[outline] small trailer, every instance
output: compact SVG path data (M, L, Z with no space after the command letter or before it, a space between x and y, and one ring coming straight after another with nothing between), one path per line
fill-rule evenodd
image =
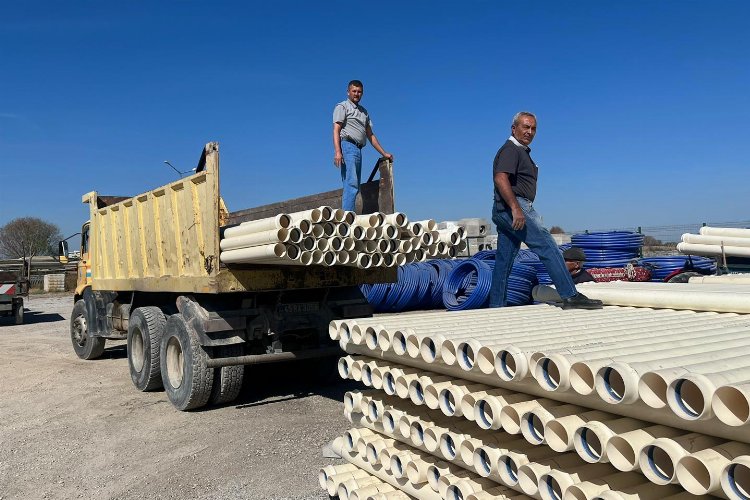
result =
M0 272L0 316L5 317L13 317L15 324L22 324L24 316L24 302L23 297L28 296L29 290L29 281L27 277L26 266L25 262L21 265L21 269L18 273L12 272Z

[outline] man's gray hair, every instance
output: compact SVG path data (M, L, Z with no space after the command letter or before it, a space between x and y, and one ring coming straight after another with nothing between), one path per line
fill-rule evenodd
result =
M527 111L520 111L514 115L512 123L513 126L517 125L521 117L526 116L533 118L536 120L536 116L532 113Z

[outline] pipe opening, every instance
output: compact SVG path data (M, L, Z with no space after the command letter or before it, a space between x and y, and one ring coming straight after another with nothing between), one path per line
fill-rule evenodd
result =
M386 329L378 330L377 337L377 347L382 350L386 351L390 349L391 344L388 333Z
M442 435L440 440L441 444L440 448L443 455L447 458L451 460L455 459L457 454L455 443L452 437L448 432Z
M638 462L636 455L636 451L627 440L619 436L613 436L609 441L607 445L607 456L613 466L621 471L628 471L633 470Z
M726 386L717 389L713 396L712 405L713 411L721 421L730 426L739 426L744 424L750 422L750 402L737 387Z
M394 419L392 414L389 412L384 415L383 420L384 427L387 432L391 433L395 433L396 423Z
M545 487L549 498L556 500L561 500L563 494L562 489L558 481L552 476L548 475L544 483L544 487Z
M475 409L475 420L481 428L485 429L489 429L492 427L494 418L493 417L491 406L484 400L480 400Z
M383 386L384 392L389 395L394 395L396 392L396 385L395 380L391 372L386 372L383 378Z
M646 373L643 374L639 383L639 396L647 405L653 408L664 408L667 404L667 392L668 384L662 377L654 373Z
M593 461L597 462L601 460L603 451L600 439L596 433L589 428L583 427L580 432L580 445L586 456L590 457Z
M455 414L455 400L452 393L448 390L444 390L441 395L440 404L441 409L446 415L451 416Z
M393 336L392 342L391 343L391 347L394 353L398 355L403 355L406 351L406 338L404 333L400 331L396 331Z
M406 349L407 353L411 358L415 358L419 357L420 351L420 346L419 337L414 334L408 334L406 340Z
M434 341L431 339L423 339L420 348L420 353L422 357L426 362L430 363L435 361L437 354L437 350Z
M393 456L391 460L391 474L398 478L402 478L404 475L403 465L401 459L397 456Z
M625 383L619 372L610 367L609 367L604 370L603 379L606 392L614 401L619 402L623 400L625 393Z
M460 348L460 354L458 357L459 366L464 370L469 371L473 368L474 362L474 351L468 343L463 343Z
M500 411L500 422L503 429L512 434L516 434L522 431L522 426L521 417L516 409L510 405L505 405Z
M371 420L374 422L379 420L380 414L377 402L373 401L371 401L368 406L368 412Z
M556 452L562 452L567 450L570 442L570 437L565 427L557 421L553 420L547 423L544 433L544 435L547 445Z
M570 382L574 390L580 394L587 395L593 392L595 388L595 376L590 367L584 363L579 362L572 365L570 371Z
M452 500L463 500L464 498L459 486L457 485L450 485L447 491L447 497Z
M369 365L364 365L362 369L362 375L361 380L366 386L371 387L372 385L372 367Z
M432 465L429 466L427 475L428 479L428 483L434 491L438 491L438 485L441 475L439 469Z
M647 448L646 454L648 469L653 474L660 480L666 482L670 482L674 476L674 465L670 457L662 448L652 445Z
M688 456L681 459L677 464L676 474L678 481L687 491L696 495L703 495L707 493L711 487L711 475L705 464L692 456Z
M570 498L574 500L588 500L587 495L576 485L572 485L566 490L565 494L566 498Z
M525 434L525 437L531 442L535 444L540 444L544 442L544 425L540 418L533 412L528 414L528 416L525 421L526 427L528 434Z
M350 432L346 432L344 435L345 440L347 449L347 451L351 451L355 448L355 443L354 438Z
M554 362L548 358L544 358L542 362L542 372L544 381L550 389L555 390L558 388L561 380L561 375L557 366Z
M378 346L378 334L376 330L372 327L368 327L365 331L365 340L366 346L370 349L375 350Z
M727 475L728 483L732 491L740 498L744 500L750 500L750 467L742 464L730 464L727 470Z
M482 373L487 374L491 374L495 372L495 356L492 351L492 350L484 346L479 348L476 355L476 363Z
M345 380L349 378L350 374L350 370L349 365L345 358L340 358L337 364L338 372L340 377Z
M354 411L354 395L351 393L346 393L344 397L345 412L350 413Z
M675 401L680 409L688 416L692 418L697 418L705 411L705 400L702 392L696 384L687 379L681 379L676 382L674 389L674 395Z
M483 449L479 449L476 454L475 466L482 477L486 477L490 475L492 471L491 460L488 453Z
M374 465L378 463L378 452L372 442L366 445L366 454L365 452L367 462Z
M510 381L514 379L516 374L517 368L516 362L512 354L505 350L500 352L499 358L499 368L498 373L501 378L506 381Z
M348 324L346 323L341 323L339 330L339 334L340 338L346 342L349 342L351 338L351 332Z
M518 480L518 467L514 460L510 456L505 456L502 460L502 467L500 468L501 476L505 481L512 485L517 484Z
M410 430L409 434L410 438L415 445L420 446L424 443L424 429L420 422L413 422L410 427Z
M410 383L409 390L409 394L410 398L415 404L420 405L424 404L424 397L425 399L424 391L422 385L418 380L415 380Z

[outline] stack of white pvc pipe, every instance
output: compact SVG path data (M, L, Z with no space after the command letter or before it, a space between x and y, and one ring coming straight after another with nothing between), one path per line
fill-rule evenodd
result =
M677 247L678 251L685 254L709 256L722 256L720 255L743 257L750 257L750 229L732 228L718 228L705 226L700 229L700 234L697 235L688 233L683 234L681 240Z
M342 455L349 463L414 498L458 498L629 499L691 498L695 495L714 495L740 499L750 499L750 316L745 314L607 307L598 311L565 310L544 305L499 309L395 315L332 322L328 332L350 354L339 361L340 376L362 382L371 389L345 395L345 415L356 426L342 438Z
M452 258L466 247L465 233L463 229L437 231L435 221L429 220L410 223L404 213L387 214L377 213L363 215L323 206L316 209L251 221L226 229L220 244L221 251L220 260L227 264L255 264L322 265L326 266L347 265L362 268L399 266L410 262L423 261L429 258Z

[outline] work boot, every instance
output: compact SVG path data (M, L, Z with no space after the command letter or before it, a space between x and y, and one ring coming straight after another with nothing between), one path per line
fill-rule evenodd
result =
M581 293L577 293L575 296L562 300L562 309L601 309L603 306L603 302L599 300L590 299Z

